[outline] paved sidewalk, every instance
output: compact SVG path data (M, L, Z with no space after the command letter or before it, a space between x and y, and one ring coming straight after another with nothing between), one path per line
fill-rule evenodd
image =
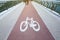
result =
M7 40L8 37L15 24L17 20L23 9L25 5L23 4L25 3L20 3L12 7L8 10L2 11L4 12L0 13L4 15L0 16L0 40Z
M32 3L39 15L42 19L46 25L46 26L49 30L55 39L56 40L60 40L60 17L59 17L55 15L51 12L48 10L43 6L42 5L35 2L32 2Z

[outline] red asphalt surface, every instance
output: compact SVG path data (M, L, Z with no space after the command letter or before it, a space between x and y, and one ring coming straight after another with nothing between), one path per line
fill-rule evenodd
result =
M29 4L25 6L23 10L21 15L19 17L16 23L9 36L7 40L55 40L47 28L45 24L41 18L38 14L37 12L31 3L29 3ZM26 17L31 17L29 18L34 17L32 18L40 24L40 30L37 32L35 32L32 28L28 27L28 28L25 32L21 32L20 29L20 24L21 22L26 20ZM18 14L18 13L17 12L17 14Z

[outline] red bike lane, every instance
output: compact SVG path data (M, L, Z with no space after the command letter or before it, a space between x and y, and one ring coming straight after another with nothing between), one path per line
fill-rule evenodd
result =
M29 4L25 6L23 10L16 23L9 36L7 40L55 40L47 28L45 24L41 18L38 14L37 12L31 3L29 3ZM36 30L35 32L32 28L28 27L28 28L25 32L21 32L20 30L20 26L21 22L26 20L26 17L33 18L33 20L38 22L40 26L40 30L36 32ZM18 13L17 12L17 14L18 14Z

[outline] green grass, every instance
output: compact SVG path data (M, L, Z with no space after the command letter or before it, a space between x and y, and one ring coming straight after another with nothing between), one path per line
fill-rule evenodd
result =
M50 9L55 11L60 14L60 2L55 2L49 1L51 2L47 1L38 1L36 0L34 1Z
M0 7L0 12L1 12L17 4L21 2L19 1L7 1L7 2L2 4L5 4Z
M60 1L59 3L57 2L58 3L54 2L50 1L52 2L44 1L32 0L34 1L50 9L55 11L60 14ZM0 7L0 12L1 12L17 4L21 2L22 1L6 1L8 2L4 3L5 4Z

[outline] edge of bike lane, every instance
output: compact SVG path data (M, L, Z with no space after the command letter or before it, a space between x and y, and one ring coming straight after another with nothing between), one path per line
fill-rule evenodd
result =
M11 32L11 33L8 38L7 40L55 40L47 28L45 24L41 18L38 14L37 12L31 3L29 3L29 4L25 6L24 10L23 10L21 15L19 17L14 27ZM28 28L25 32L21 32L20 29L20 25L22 21L25 21L26 17L31 17L29 18L33 17L33 19L39 23L41 28L38 32L35 32L32 28L28 27Z

